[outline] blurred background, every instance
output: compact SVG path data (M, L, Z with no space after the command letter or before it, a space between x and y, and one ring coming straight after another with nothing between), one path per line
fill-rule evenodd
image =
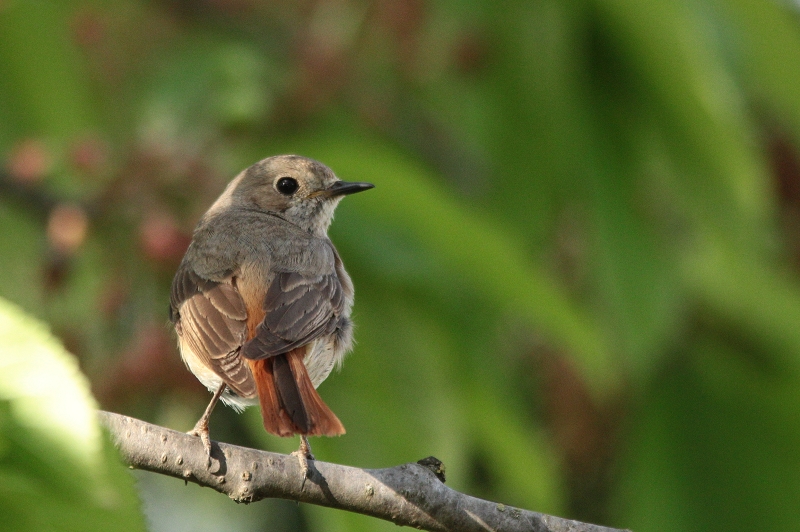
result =
M356 285L356 349L319 390L349 431L344 437L311 442L318 459L369 468L387 467L433 455L445 462L449 486L467 493L546 513L644 532L742 529L783 530L800 521L800 9L795 2L740 0L534 0L528 1L288 0L0 0L0 295L45 322L77 360L100 407L185 431L192 427L210 396L181 363L167 316L169 285L196 223L233 175L270 154L297 153L324 161L341 179L374 182L376 189L343 201L330 232ZM276 500L241 506L214 492L158 475L135 473L149 530L314 531L395 530L392 524L342 512ZM210 422L213 439L281 452L294 450L299 442L265 435L257 408L240 415L219 407Z

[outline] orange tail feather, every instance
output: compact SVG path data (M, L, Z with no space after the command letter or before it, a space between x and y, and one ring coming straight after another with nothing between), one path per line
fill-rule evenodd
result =
M303 361L306 348L302 347L285 354L258 360L248 360L256 383L265 429L270 433L285 437L300 434L310 436L334 436L344 434L345 430L338 418L322 400L311 382Z
M283 437L291 436L296 433L295 427L284 410L280 406L280 402L274 380L272 360L268 359L248 360L255 382L261 410L264 427L270 433Z

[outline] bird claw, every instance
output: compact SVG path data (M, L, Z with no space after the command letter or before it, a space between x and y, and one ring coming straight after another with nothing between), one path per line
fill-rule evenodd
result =
M309 460L315 460L315 458L311 451L309 443L305 436L301 436L301 441L300 448L296 451L292 452L291 455L297 457L300 463L301 473L302 474L301 491L304 489L305 482L310 476Z
M209 429L207 425L204 426L201 422L199 422L193 429L188 432L188 434L200 438L207 456L210 460L212 450Z

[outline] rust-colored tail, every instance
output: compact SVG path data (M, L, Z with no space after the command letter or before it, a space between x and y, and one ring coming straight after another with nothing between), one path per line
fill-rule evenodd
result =
M285 354L258 360L248 360L255 380L260 403L264 427L268 432L284 437L300 434L310 436L335 436L344 434L345 430L338 418L322 400L311 382L303 362L306 346L292 350Z

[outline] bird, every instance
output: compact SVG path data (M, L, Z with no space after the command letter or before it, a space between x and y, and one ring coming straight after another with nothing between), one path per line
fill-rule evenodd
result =
M299 455L304 474L308 471L307 459L313 459L307 436L337 436L345 433L344 426L315 390L343 359L353 346L353 324L351 318L354 288L338 252L327 234L336 206L344 196L374 188L373 183L340 181L331 169L316 160L296 155L279 155L257 162L235 177L199 221L171 285L169 316L176 332L180 354L186 366L213 395L208 407L189 433L200 438L209 460L212 454L208 419L219 400L239 411L259 403L265 431L283 437L301 435Z

